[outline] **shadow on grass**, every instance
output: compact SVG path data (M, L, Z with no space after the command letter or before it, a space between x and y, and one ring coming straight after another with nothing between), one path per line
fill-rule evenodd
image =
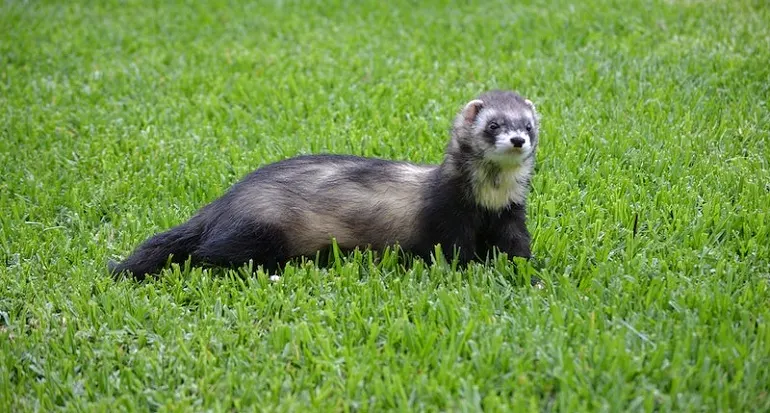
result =
M541 275L542 261L534 257L529 259L518 257L509 258L505 253L494 252L491 256L479 257L468 263L460 263L457 252L453 254L453 260L446 259L439 244L436 247L429 262L396 246L379 251L368 248L364 249L342 250L335 243L327 250L318 252L314 258L304 257L296 258L288 261L274 273L251 261L243 265L228 267L201 265L195 265L190 258L181 264L169 262L160 273L135 282L140 284L156 282L169 277L187 277L196 271L205 272L214 278L238 278L242 280L255 277L269 281L277 281L300 272L311 270L318 270L329 274L344 275L356 274L361 281L371 277L408 277L422 274L426 272L430 274L444 274L447 279L458 279L466 281L482 272L486 272L512 287L528 286L539 289L545 288L547 281ZM133 279L129 276L118 275L116 279Z

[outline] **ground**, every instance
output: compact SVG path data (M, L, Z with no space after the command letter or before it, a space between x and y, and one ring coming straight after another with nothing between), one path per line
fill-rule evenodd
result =
M770 10L763 1L590 0L329 2L279 1L274 2L8 1L0 7L0 411L65 410L199 411L206 410L355 410L770 411L770 108ZM445 263L418 262L408 269L390 255L374 261L368 252L341 258L325 269L297 263L275 281L268 274L173 268L150 281L113 280L106 271L107 259L124 257L147 236L180 223L255 167L302 153L332 152L440 163L452 115L467 101L488 88L514 89L535 102L542 116L541 141L529 210L535 260L513 263L504 257L460 271ZM544 289L530 287L530 276L542 278Z

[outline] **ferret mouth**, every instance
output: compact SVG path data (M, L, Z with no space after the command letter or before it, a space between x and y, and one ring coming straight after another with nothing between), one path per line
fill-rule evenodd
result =
M503 148L499 148L487 153L486 158L490 161L502 165L508 165L512 166L519 165L529 154L529 148L515 147L510 146Z
M529 152L529 148L524 147L506 146L508 147L498 148L495 152L500 155L515 156L519 156L525 154Z
M527 143L523 143L515 144L511 143L506 140L502 142L498 141L491 150L499 156L511 156L515 157L527 154L531 149L530 145Z

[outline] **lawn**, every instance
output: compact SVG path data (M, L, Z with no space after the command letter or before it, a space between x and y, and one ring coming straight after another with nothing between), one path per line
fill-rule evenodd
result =
M770 9L764 1L641 0L413 2L279 1L273 2L5 1L0 11L0 411L67 410L212 411L377 411L386 410L511 411L770 411ZM440 163L452 117L463 104L490 87L516 90L536 103L542 118L537 168L528 208L535 260L513 263L503 257L459 271L446 263L418 262L409 267L394 257L361 252L320 268L300 263L287 267L279 281L269 281L268 274L175 267L144 283L109 277L106 260L125 257L144 238L183 221L252 169L297 154L332 152ZM530 276L542 278L544 289L530 287Z

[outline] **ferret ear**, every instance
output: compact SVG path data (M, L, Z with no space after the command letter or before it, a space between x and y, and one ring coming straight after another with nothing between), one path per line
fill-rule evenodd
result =
M539 119L539 114L534 104L531 100L527 99L525 99L525 103L532 111L536 119Z
M466 104L461 113L464 119L467 123L471 123L474 121L484 104L483 101L477 99L471 101Z
M525 103L533 112L537 112L534 104L531 100L527 99L525 99Z

